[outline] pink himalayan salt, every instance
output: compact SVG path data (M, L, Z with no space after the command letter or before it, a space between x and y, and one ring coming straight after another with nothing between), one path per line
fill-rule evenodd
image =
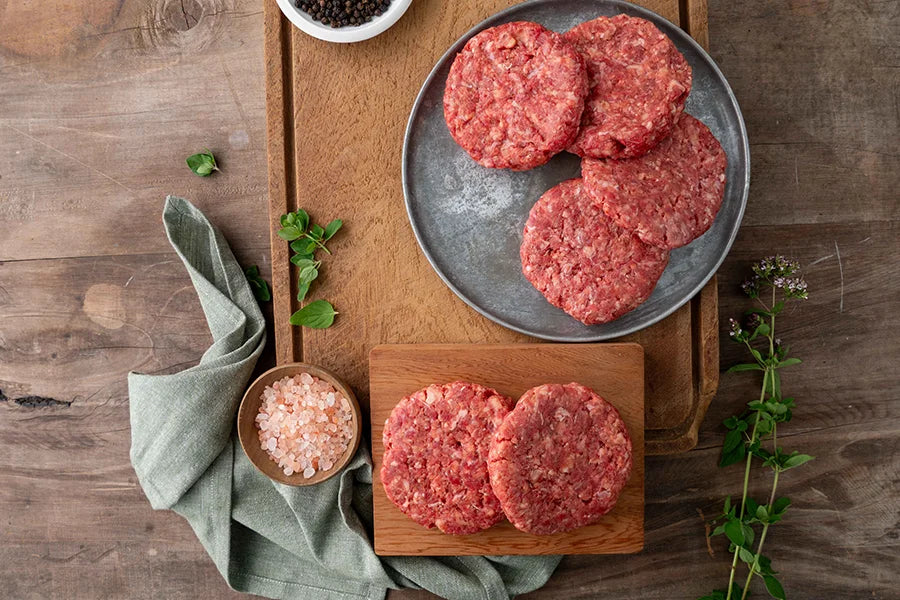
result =
M302 373L293 377L286 377L265 388L261 396L262 404L255 420L262 449L282 468L285 475L300 473L308 480L319 471L329 471L346 451L352 439L353 431L351 406L347 398L330 384L307 373Z

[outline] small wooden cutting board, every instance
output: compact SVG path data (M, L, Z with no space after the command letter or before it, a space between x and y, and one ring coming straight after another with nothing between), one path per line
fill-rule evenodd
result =
M644 355L641 345L630 343L601 344L417 344L376 346L370 353L370 405L373 461L374 545L376 554L441 556L448 555L614 554L638 552L644 547ZM569 532L545 536L532 535L519 531L506 521L473 535L454 536L420 526L403 514L386 496L380 478L383 451L382 436L385 421L396 404L404 397L430 384L456 381L464 380L482 384L517 399L528 389L541 384L578 382L590 387L618 409L630 433L633 445L633 472L614 509L594 524Z

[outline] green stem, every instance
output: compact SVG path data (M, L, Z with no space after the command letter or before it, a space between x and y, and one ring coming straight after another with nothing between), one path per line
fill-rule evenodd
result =
M746 580L742 595L740 600L745 600L747 595L752 577L758 567L759 558L762 553L762 551L770 523L766 522L764 525L760 538L755 556ZM770 515L774 503L775 493L777 488L780 471L776 469L769 501L768 506L768 511Z
M748 452L745 468L741 506L739 519L742 521L745 509L749 483L749 475L752 462L752 453ZM739 556L740 547L735 547L727 591L726 600L731 600L734 580ZM774 367L767 365L764 372L764 377L759 401L764 402L770 376L774 395ZM774 354L775 322L774 313L771 317L770 333L769 331L770 359ZM756 417L750 439L751 446L756 439L756 435L761 414L757 410ZM745 585L742 595L742 600L746 597L749 580ZM761 536L760 550L765 537L766 525ZM774 287L772 303L774 307L776 298ZM771 498L774 499L774 487ZM758 562L758 553L754 563ZM751 577L755 569L751 568ZM777 486L777 471L775 482Z
M743 482L743 488L739 520L742 520L745 510L747 494L748 494L749 478L753 453L748 452L746 460L744 477ZM734 552L729 579L727 595L726 600L731 600L734 579L736 572L740 547L736 547ZM763 383L760 398L760 403L764 400L769 378L769 367L764 373ZM750 439L751 446L756 439L756 435L761 413L757 412L756 417Z
M306 233L303 235L312 241L320 248L330 255L331 254L332 254L327 248L321 241L317 240L308 233Z

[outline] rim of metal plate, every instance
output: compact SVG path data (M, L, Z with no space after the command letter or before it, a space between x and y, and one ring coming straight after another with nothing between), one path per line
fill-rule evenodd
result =
M416 117L420 111L423 99L432 82L448 59L456 55L470 38L485 29L528 6L551 3L555 0L527 0L496 13L477 24L460 37L438 60L421 87L412 108L405 132L402 155L402 184L407 215L419 246L432 267L444 283L462 300L481 315L503 326L520 333L546 340L560 342L594 342L617 338L638 331L656 323L672 314L693 298L710 280L724 261L736 238L745 212L749 193L750 175L750 158L749 141L745 123L737 100L723 73L705 49L696 42L689 34L660 15L650 10L623 0L600 0L603 4L637 14L663 27L670 36L678 36L680 40L689 45L700 55L723 84L729 100L733 106L740 129L743 153L746 158L746 164L741 201L736 220L724 249L712 268L690 292L666 309L644 322L613 333L600 333L589 338L581 337L549 335L517 326L496 315L485 310L471 300L454 285L438 265L426 244L414 217L408 182L408 151Z

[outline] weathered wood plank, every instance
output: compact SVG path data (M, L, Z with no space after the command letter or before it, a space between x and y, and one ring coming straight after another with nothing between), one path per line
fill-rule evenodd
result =
M256 0L152 0L96 0L91 11L67 0L51 0L42 4L0 2L0 232L0 260L168 251L166 240L150 225L157 222L162 199L170 193L191 198L217 222L238 247L264 246L269 237L265 210L266 182L261 6ZM188 171L183 159L205 147L212 149L221 160L224 173L204 180ZM24 23L58 10L63 19L48 32ZM55 223L51 242L48 227Z

